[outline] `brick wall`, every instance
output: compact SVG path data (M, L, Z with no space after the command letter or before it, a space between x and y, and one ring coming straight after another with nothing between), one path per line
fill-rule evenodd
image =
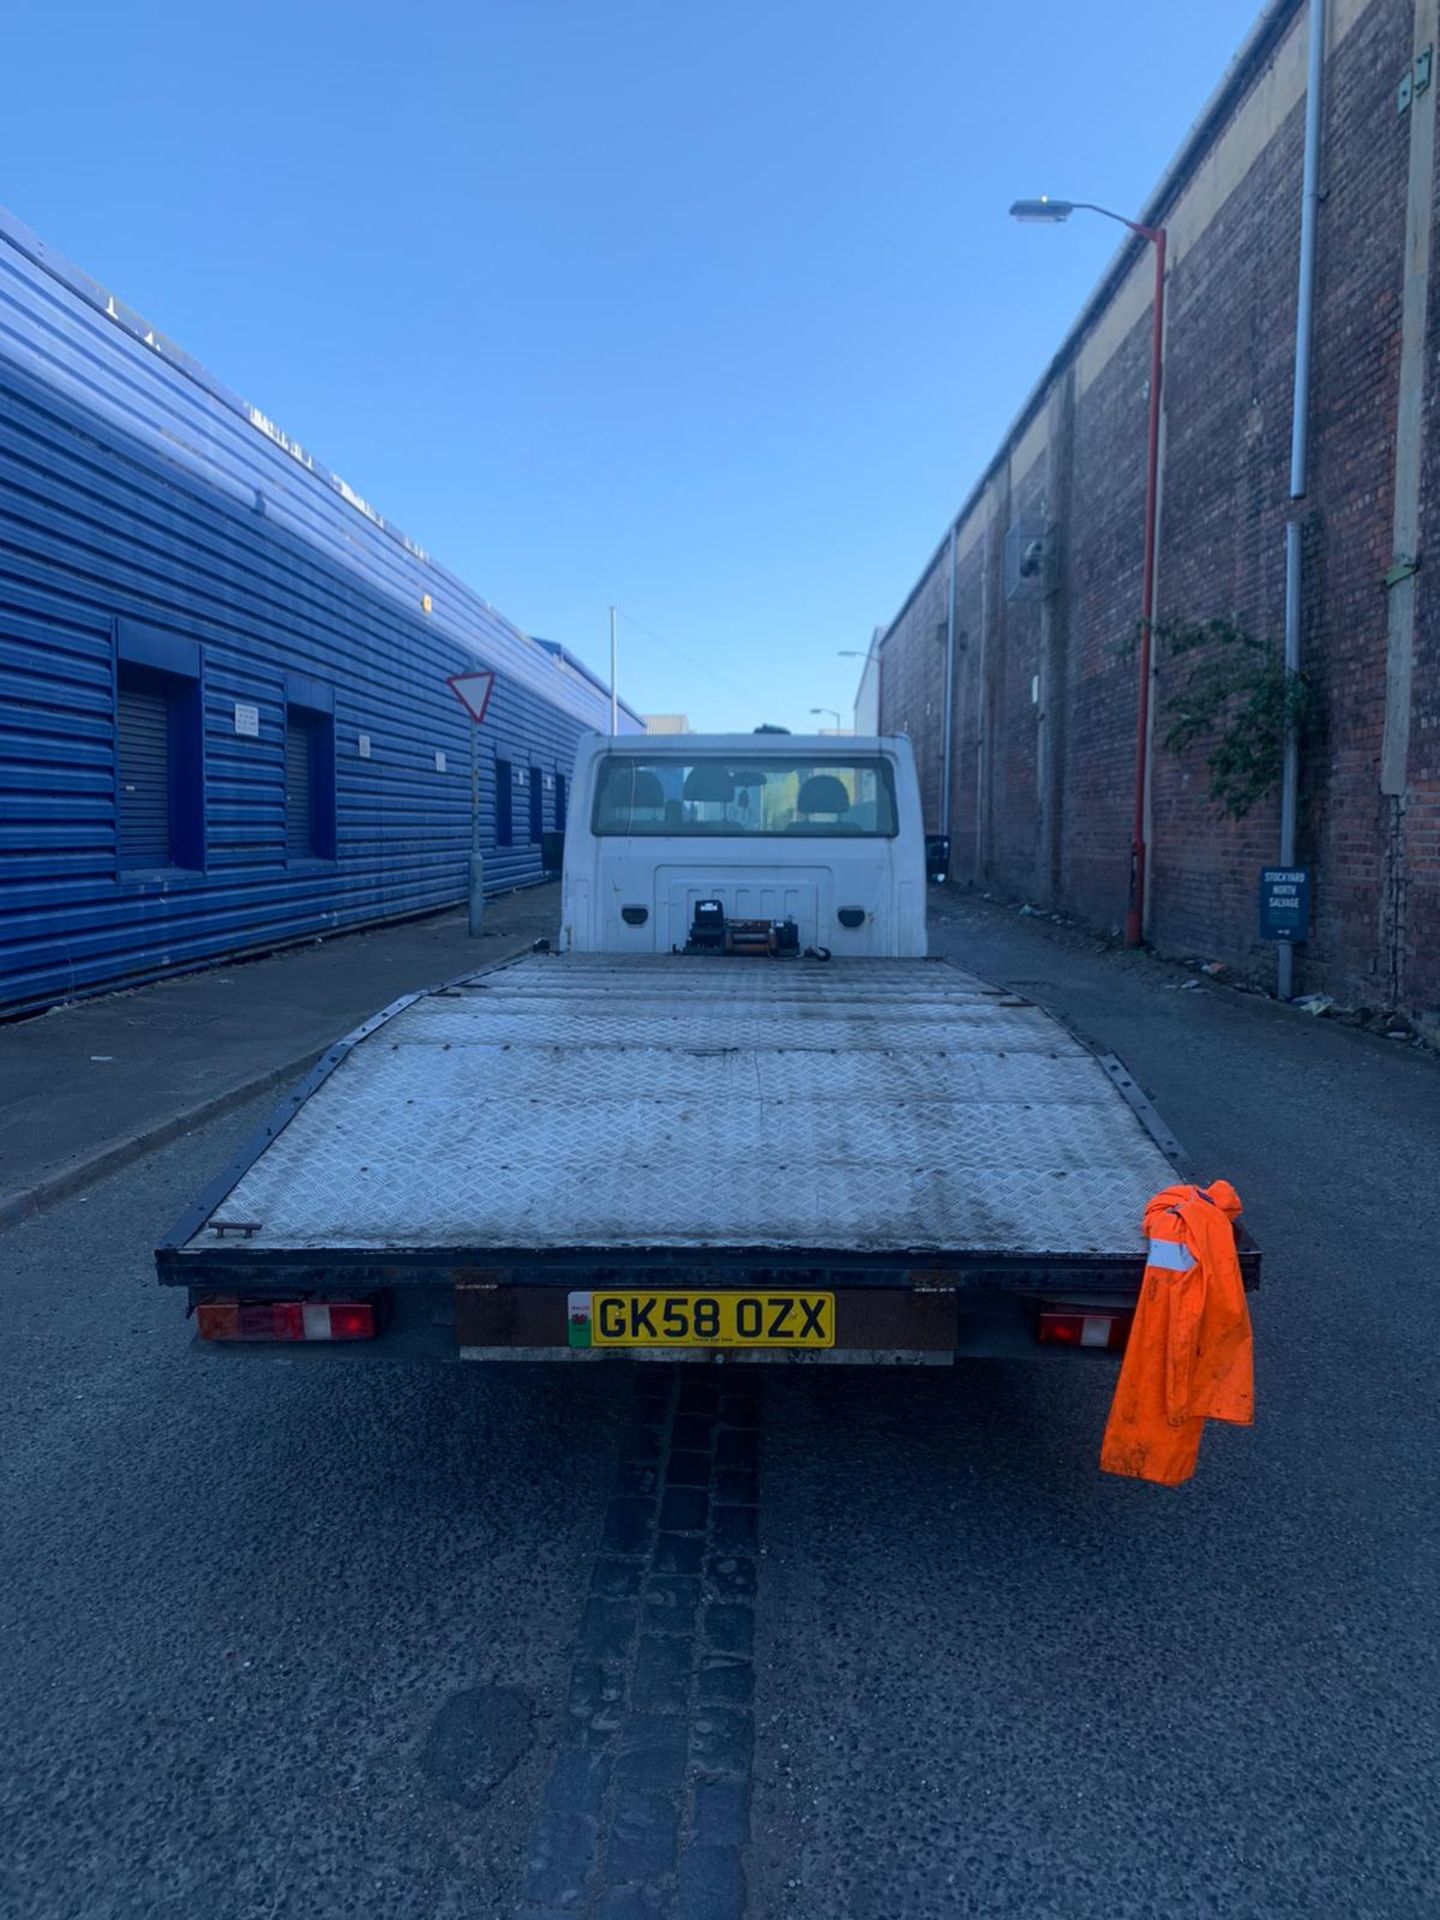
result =
M1170 176L1165 199L1146 215L1169 230L1161 506L1155 606L1161 621L1223 618L1278 640L1284 629L1286 520L1303 523L1303 656L1315 698L1302 775L1300 854L1315 876L1313 938L1297 957L1297 986L1440 1019L1440 580L1422 567L1416 578L1412 699L1403 793L1382 794L1379 767L1387 710L1387 659L1407 219L1418 205L1414 115L1435 113L1435 86L1397 113L1396 89L1435 0L1332 0L1327 54L1308 489L1298 504L1288 498L1308 10L1283 1L1269 9L1270 36ZM1153 255L1141 247L1075 331L958 521L952 823L956 877L1063 906L1106 928L1123 922L1129 887ZM1261 801L1241 823L1224 819L1209 792L1203 745L1178 754L1165 744L1180 665L1159 648L1153 687L1147 934L1162 949L1202 953L1264 976L1275 963L1256 935L1258 870L1278 857L1278 796ZM921 764L928 823L939 824L948 540L886 633L881 652L881 725L910 732ZM1021 514L1053 519L1060 548L1050 599L1006 600L1002 565L1005 531ZM1440 361L1440 246L1433 248L1428 310L1422 406L1421 531L1440 487L1440 435L1433 369Z

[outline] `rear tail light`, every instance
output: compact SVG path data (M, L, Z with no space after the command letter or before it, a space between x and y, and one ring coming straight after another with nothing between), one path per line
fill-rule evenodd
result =
M198 1303L196 1311L200 1338L211 1341L301 1342L363 1340L375 1338L376 1326L374 1302L262 1302L216 1299Z
M307 1338L328 1338L337 1341L374 1338L376 1330L373 1304L366 1302L332 1302L321 1308L307 1307ZM321 1312L327 1314L329 1322L328 1333L309 1333L309 1315Z
M1120 1350L1126 1345L1133 1316L1130 1310L1086 1310L1066 1307L1045 1307L1039 1314L1036 1337L1042 1343L1074 1347Z

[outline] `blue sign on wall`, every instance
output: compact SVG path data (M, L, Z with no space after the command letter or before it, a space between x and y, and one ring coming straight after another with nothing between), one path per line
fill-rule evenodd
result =
M1307 869L1264 869L1261 874L1260 897L1260 939L1294 943L1308 940L1310 876Z

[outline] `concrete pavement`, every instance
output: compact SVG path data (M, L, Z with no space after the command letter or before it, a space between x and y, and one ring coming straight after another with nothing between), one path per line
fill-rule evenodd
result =
M325 939L272 954L58 1007L46 1014L0 1027L0 1223L17 1219L267 1089L283 1085L305 1071L334 1040L393 999L523 950L558 925L558 887L551 884L487 902L485 935L472 941L463 910Z
M733 1799L749 1920L915 1920L964 1915L1036 1920L1422 1920L1440 1905L1433 1762L1440 1749L1440 1427L1434 1385L1440 1318L1429 1253L1440 1237L1440 1065L1431 1057L1218 989L1180 990L1181 971L1093 948L981 903L938 901L935 946L1050 1005L1126 1060L1204 1174L1235 1179L1267 1259L1257 1302L1258 1424L1207 1434L1196 1482L1177 1492L1102 1479L1094 1463L1114 1372L1098 1355L970 1364L948 1372L760 1371L758 1547L731 1554L731 1592L754 1593L754 1660L732 1651L754 1709L753 1789ZM634 1396L628 1367L467 1368L193 1352L177 1299L154 1286L148 1248L263 1112L260 1100L0 1236L8 1337L0 1344L1 1659L0 1912L44 1920L135 1920L168 1910L226 1920L312 1920L363 1912L411 1920L514 1919L565 1774L566 1724L605 1674L594 1639L617 1499L636 1501ZM735 1882L666 1895L662 1877L560 1910L599 1917L734 1914ZM644 1860L662 1854L661 1789L644 1787L655 1824L613 1836ZM725 1716L693 1703L678 1715L692 1755Z

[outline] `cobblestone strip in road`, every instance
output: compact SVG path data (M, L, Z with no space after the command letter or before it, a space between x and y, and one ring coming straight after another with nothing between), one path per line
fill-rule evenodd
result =
M737 1370L639 1364L634 1407L575 1645L562 1739L531 1836L518 1920L743 1920L753 1744L753 1632L757 1561L757 1382Z

